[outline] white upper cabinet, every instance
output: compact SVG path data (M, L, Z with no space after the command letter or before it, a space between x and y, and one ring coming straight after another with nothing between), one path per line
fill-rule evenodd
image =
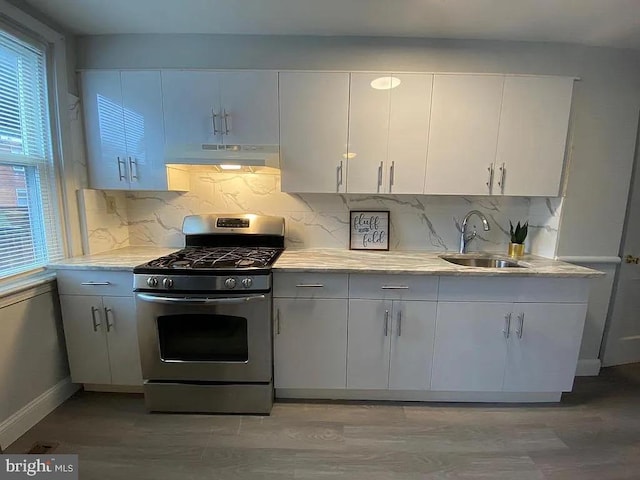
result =
M430 194L465 195L487 195L491 193L492 171L496 156L500 111L504 77L496 75L452 75L434 75L425 193Z
M169 189L184 190L186 186L177 169L165 169L164 158L164 133L160 71L90 71L82 73L82 87L90 187L100 189L165 190Z
M238 71L230 72L182 71L162 71L165 126L167 134L166 139L168 156L171 157L173 148L183 149L185 145L212 144L251 144L278 145L278 109L277 72Z
M127 167L129 172L130 184L131 189L152 190L162 190L167 189L167 174L164 167L164 127L163 123L161 81L159 71L122 71L121 76L122 98L127 157Z
M384 193L387 177L386 173L389 133L389 115L391 92L391 88L374 88L376 81L380 81L384 87L389 85L392 77L388 75L357 73L352 73L350 82L348 168L347 189L348 193Z
M417 74L393 74L401 82L391 90L387 168L388 177L387 184L389 193L408 194L423 194L426 167L428 134L429 129L433 75Z
M278 145L279 141L278 114L278 76L276 72L262 71L242 71L238 72L223 72L219 73L220 94L222 111L221 124L223 143L230 144Z
M507 76L505 80L499 131L496 162L496 183L495 194L530 196L559 196L561 179L563 168L574 78L557 77Z
M280 140L280 159L282 188L283 192L342 193L346 192L346 167L349 99L349 73L281 72L279 76Z
M87 149L89 182L91 187L107 189L129 189L129 180L126 163L126 143L123 111L122 104L122 94L119 71L89 71L82 73L82 98L84 111L85 129Z
M423 193L426 166L427 142L433 75L411 74L352 73L350 86L348 170L347 193Z
M162 92L164 108L164 118L166 137L166 144L168 148L184 145L193 145L207 143L222 143L222 128L223 120L221 116L219 75L215 72L197 71L162 71Z

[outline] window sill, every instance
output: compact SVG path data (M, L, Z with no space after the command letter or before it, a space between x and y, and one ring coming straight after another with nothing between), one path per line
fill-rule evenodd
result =
M55 272L48 271L43 269L39 269L32 272L7 278L0 281L0 304L8 297L12 296L25 291L30 290L43 285L52 283L56 277Z

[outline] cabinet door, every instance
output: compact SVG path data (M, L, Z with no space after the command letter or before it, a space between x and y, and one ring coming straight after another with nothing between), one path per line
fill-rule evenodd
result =
M241 72L219 72L222 111L221 126L224 133L222 137L225 144L243 144L278 145L279 141L278 116L278 78L276 72L258 72L245 71Z
M431 385L431 390L448 391L483 391L498 392L502 390L507 350L507 340L504 332L506 325L505 316L511 312L512 303L463 302L438 302L434 356Z
M389 112L391 93L390 84L392 77L387 74L352 73L350 81L349 119L348 127L349 129L347 193L380 193L386 191L385 187L387 174L386 166L387 162L389 127ZM386 88L376 88L377 81L381 81Z
M162 100L161 80L159 71L122 71L121 75L122 95L129 181L132 189L141 190L165 190L167 186L167 175L164 162L164 130Z
M573 78L551 77L521 77L507 76L505 80L497 152L496 167L497 181L504 179L494 192L507 195L530 196L558 196L563 168L572 94Z
M338 389L345 388L346 384L347 322L347 299L293 299L275 298L274 303L275 320L274 329L274 383L276 388L315 388Z
M423 194L427 161L427 144L429 128L433 75L413 74L393 75L400 80L400 84L391 90L387 169L388 177L388 192L402 194Z
M91 188L102 189L129 189L129 179L126 161L126 140L124 126L124 117L122 105L122 97L119 71L90 71L82 73L82 97L83 101L87 151L89 181Z
M434 75L425 193L430 194L469 195L487 195L491 193L490 171L495 161L503 83L503 76L483 75L452 75Z
M333 193L346 191L346 170L349 94L349 73L281 72L279 78L281 186L283 192Z
M116 385L143 385L138 342L135 308L135 302L133 297L103 297L104 315L107 332L107 337L112 383Z
M569 304L515 303L511 331L508 346L507 366L504 383L504 391L527 392L553 392L568 391L572 389L586 314L587 304Z
M393 317L391 336L391 351L389 381L389 389L396 390L428 390L430 386L436 321L436 302L412 301L393 301Z
M389 385L389 368L392 302L376 300L349 300L348 340L347 367L347 387L353 389L387 389Z
M219 76L217 72L191 71L162 71L162 89L166 145L170 162L171 152L174 148L186 145L196 145L206 143L222 143L222 127L223 119L221 118Z
M101 296L61 295L60 298L66 344L72 381L76 383L111 384L111 379L107 342L105 334L106 326Z

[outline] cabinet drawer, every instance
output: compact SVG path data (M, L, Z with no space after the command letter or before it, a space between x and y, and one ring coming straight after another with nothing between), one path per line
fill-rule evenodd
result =
M452 276L453 277L440 277L439 301L457 302L462 301L485 302L534 302L557 303L583 303L588 301L589 286L588 279L574 278L510 278L480 277L464 278Z
M57 278L58 290L60 294L75 295L129 296L133 296L133 276L132 272L121 272L94 270L59 270L56 272Z
M348 298L348 275L344 274L310 273L277 273L273 275L273 289L274 297L305 298Z
M437 300L438 292L438 277L434 276L406 275L395 275L391 274L383 275L354 274L350 275L349 284L349 298L372 299L392 299L415 300Z

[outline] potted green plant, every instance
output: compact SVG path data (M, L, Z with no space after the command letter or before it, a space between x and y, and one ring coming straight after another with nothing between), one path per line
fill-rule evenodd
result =
M509 256L514 257L519 257L524 255L524 249L525 247L524 243L528 233L528 221L522 225L519 221L515 228L510 220L510 233Z

